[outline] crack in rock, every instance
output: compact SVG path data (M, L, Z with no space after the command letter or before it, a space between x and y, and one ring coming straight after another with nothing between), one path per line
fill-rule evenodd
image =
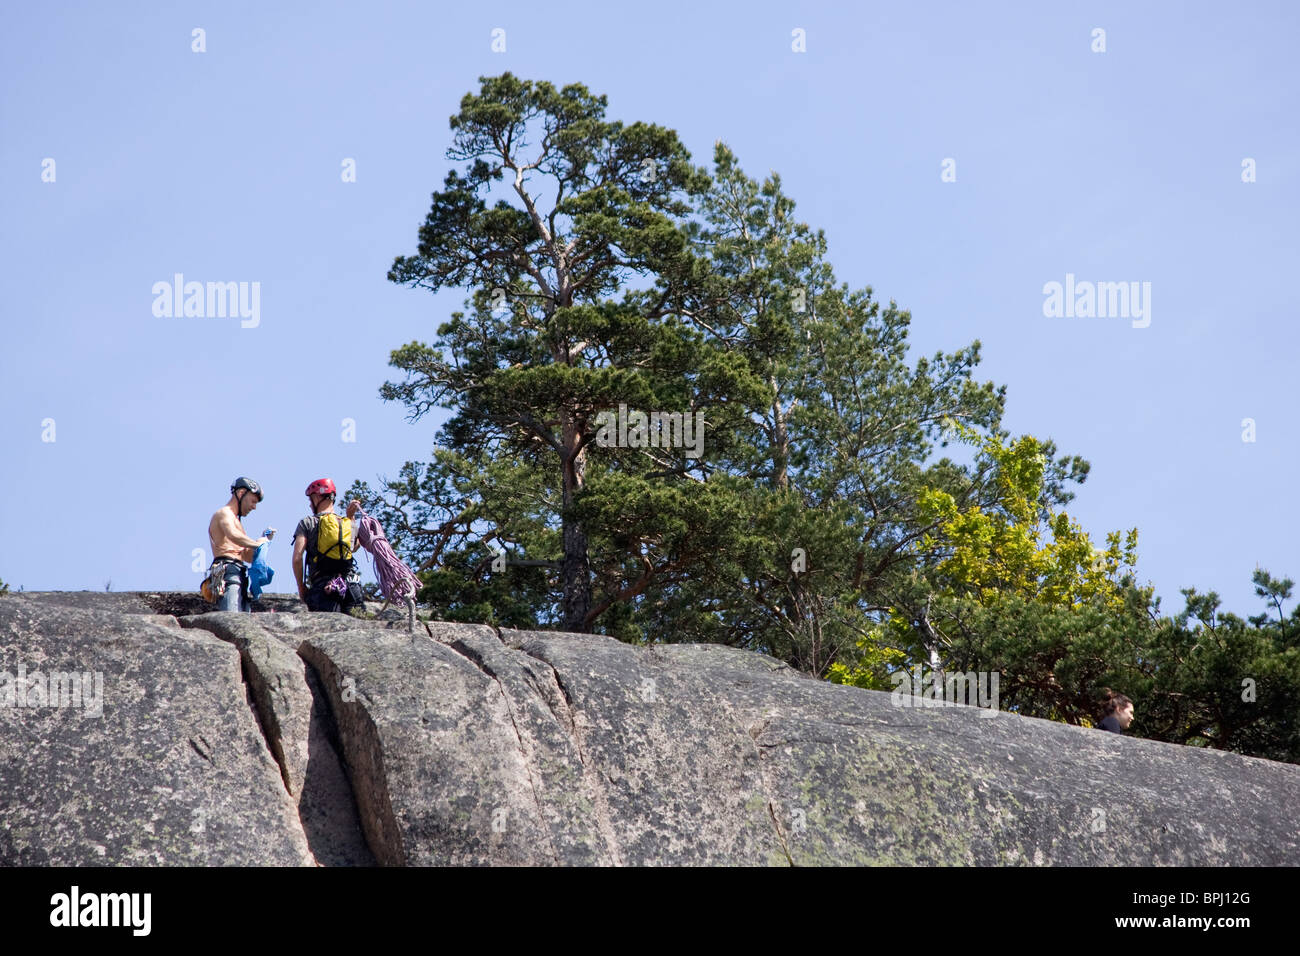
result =
M188 742L191 747L199 756L215 766L215 761L212 755L211 744L200 734L197 740L193 737L188 738Z
M345 701L341 699L342 674L327 653L305 641L298 648L298 655L314 670L320 684L325 690L330 718L341 747L342 760L358 811L365 840L377 863L382 866L404 866L408 863L401 830L394 813L384 766L382 744L378 730L369 712L359 700Z
M256 725L278 769L285 792L293 799L303 837L317 865L374 865L375 859L366 841L355 791L343 765L337 727L315 669L293 649L256 622L239 620L236 624L199 614L178 622L182 627L203 630L235 647L240 656L240 675ZM291 762L289 751L296 743L298 762ZM200 755L212 759L190 741ZM299 705L296 722L293 707ZM308 713L300 713L305 702ZM296 677L302 686L292 685ZM282 648L279 661L276 648Z
M503 701L517 739L518 747L528 778L539 820L547 834L547 839L551 854L558 866L562 863L552 835L545 825L546 817L533 772L532 761L523 739L507 689L495 671L470 647L458 639L444 645L472 663L483 673L494 681Z
M624 866L609 805L608 796L600 779L601 775L588 759L583 744L583 734L577 720L578 710L556 667L548 661L529 652L525 647L519 646L514 649L545 666L551 675L556 687L566 704L568 731L579 757L583 781L591 794L596 817L597 828L610 852L613 866ZM562 729L565 723L546 700L548 708L556 715Z
M725 699L719 698L723 710L741 737L748 740L754 748L757 762L757 773L762 794L766 797L766 805L778 844L791 866L795 866L790 850L788 840L777 818L772 790L768 783L763 763L764 757L764 745L759 743L758 739L771 723L771 718L764 717L761 724L753 723L747 728L743 728L737 719L734 710Z
M788 842L777 816L774 803L769 799L767 806L769 814L777 839L786 858L789 862L790 866L795 866L792 856L789 849Z

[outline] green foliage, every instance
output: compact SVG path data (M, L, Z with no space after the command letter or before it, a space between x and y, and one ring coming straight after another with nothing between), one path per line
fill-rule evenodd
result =
M883 626L859 645L860 662L836 670L834 680L866 687L866 673L878 674L881 648L901 650L904 664L1003 672L1002 698L1022 711L1079 722L1092 710L1092 684L1104 674L1108 654L1096 645L1116 627L1129 621L1135 596L1142 607L1150 594L1134 591L1131 569L1136 562L1137 529L1108 535L1106 549L1095 548L1085 530L1054 506L1061 498L1046 483L1052 446L1028 435L1010 442L998 434L982 436L960 422L948 422L948 435L978 448L969 488L925 487L917 498L917 522L922 529L910 547L917 561L912 573L893 593ZM982 483L991 494L973 496L974 485ZM957 498L973 502L960 507Z
M483 80L479 95L467 94L451 124L456 139L448 157L469 162L462 172L450 171L420 231L417 255L396 257L389 280L435 290L447 284L472 287L471 313L455 312L432 345L413 342L393 352L391 364L407 377L382 386L382 398L407 404L413 419L440 405L453 413L440 432L441 451L450 457L420 479L421 466L408 464L406 480L388 488L390 508L430 504L439 522L435 537L457 536L457 586L429 585L468 608L486 608L476 551L491 537L511 546L509 562L554 567L554 597L542 616L572 630L587 630L613 603L607 598L593 606L592 582L605 582L617 603L641 592L642 564L654 575L679 565L657 546L672 539L684 516L673 511L688 498L671 486L700 481L703 465L676 449L610 449L597 447L598 412L618 406L692 413L706 408L714 445L725 445L737 419L765 393L744 362L708 340L678 307L690 283L707 272L689 247L684 218L692 209L686 199L708 186L708 174L689 165L689 156L672 131L639 122L630 126L604 120L605 101L576 83L557 91L550 83L523 82L508 74ZM612 511L607 496L652 502L666 520L634 556L599 547L597 543L618 529L590 525ZM510 499L484 485L493 462L508 462ZM633 274L652 281L653 289L624 290L621 301L608 298ZM487 206L487 193L503 178L516 199ZM538 177L555 187L550 207L540 199L546 188L529 186Z
M974 379L981 343L910 360L909 312L835 280L824 234L797 220L777 174L752 181L725 143L715 144L712 171L694 167L673 130L605 120L605 101L582 86L527 82L508 74L483 78L451 120L455 161L418 232L416 254L396 257L388 279L418 288L466 287L466 310L453 312L431 342L412 342L393 350L390 363L402 376L379 390L416 421L438 408L448 413L428 462L407 462L394 479L350 489L385 526L394 547L422 577L421 601L440 619L600 632L634 643L701 640L762 651L817 676L859 687L889 690L892 670L919 665L1000 672L1003 709L1089 726L1101 686L1112 686L1141 701L1135 731L1157 738L1297 759L1297 612L1283 616L1294 585L1257 569L1254 584L1270 611L1246 621L1216 613L1217 597L1188 592L1188 611L1177 620L1161 619L1151 589L1135 585L1137 530L1109 533L1100 548L1063 509L1089 473L1089 463L1031 435L1013 439L1001 426L1006 388ZM602 445L599 415L617 407L705 416L704 448ZM970 463L934 454L956 440ZM1255 701L1240 700L1245 679L1254 680Z
M0 578L0 596L7 594L9 590L9 586Z
M1177 617L1160 621L1153 638L1141 650L1137 688L1145 700L1144 731L1157 739L1230 749L1272 759L1300 762L1300 709L1295 704L1300 691L1300 646L1296 641L1298 616L1244 620L1232 614L1219 612L1219 598L1213 591L1203 595L1191 588L1182 590L1187 606ZM1261 594L1276 610L1285 587L1271 590L1260 582L1261 571L1255 571L1255 580L1266 593Z
M970 382L979 347L906 364L907 313L836 284L825 258L825 237L798 222L775 174L761 185L744 176L727 146L716 145L715 176L694 183L698 219L677 222L684 243L670 262L661 262L658 290L558 309L541 293L507 315L491 313L485 293L476 293L474 318L456 312L436 345L410 344L392 354L406 381L384 385L383 397L405 403L416 419L441 401L452 411L431 464L409 464L379 495L359 488L371 507L409 529L410 556L458 578L433 590L451 613L488 614L482 542L494 540L508 552L508 568L525 562L534 570L529 596L542 624L576 626L565 609L571 529L581 530L578 561L593 592L584 624L629 641L716 641L763 651L820 675L867 632L885 582L912 559L899 544L909 533L934 435L949 416L990 428L1001 414L1002 391ZM679 450L603 448L594 444L594 413L621 403L640 409L707 410L705 454L687 458ZM416 267L399 258L392 278L438 273L437 261ZM556 351L555 334L585 344L581 353ZM580 480L566 485L567 466L580 464ZM574 441L582 453L565 457ZM436 259L437 245L420 252Z
M951 495L937 491L922 495L921 518L935 526L916 545L932 561L891 609L884 627L861 645L858 665L833 669L832 680L880 688L880 655L886 647L904 651L902 667L939 661L943 669L997 671L1001 674L1000 707L1017 713L1091 726L1098 716L1098 695L1103 686L1119 687L1137 703L1134 733L1151 739L1228 749L1279 760L1300 761L1300 654L1296 610L1288 621L1282 609L1294 583L1255 570L1256 591L1276 612L1246 620L1219 612L1219 597L1186 589L1187 608L1175 618L1159 618L1152 589L1134 586L1137 531L1109 533L1105 549L1097 549L1074 521L1044 504L1042 443L1028 436L1009 443L956 428L964 439L981 445L980 459L999 495L992 507L956 508Z
M959 422L951 425L964 440L981 445L981 460L988 463L997 497L991 510L975 505L960 510L951 494L939 489L927 489L920 498L919 519L938 528L921 539L918 548L943 557L933 567L932 578L951 595L969 597L986 607L1014 594L1052 608L1075 608L1090 602L1118 612L1124 608L1122 573L1136 564L1137 529L1129 529L1121 544L1120 532L1109 533L1105 550L1094 547L1087 533L1063 511L1053 512L1045 501L1044 473L1046 461L1043 443L1027 435L1008 445L996 436L981 438Z
M889 675L896 669L905 665L908 658L904 652L887 644L887 637L881 628L866 634L858 645L859 652L852 667L839 660L831 664L827 676L828 681L839 684L877 690L891 690L893 686Z

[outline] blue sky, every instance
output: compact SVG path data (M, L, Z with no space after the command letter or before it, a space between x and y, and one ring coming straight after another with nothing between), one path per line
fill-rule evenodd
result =
M458 289L432 295L385 281L394 256L414 253L416 231L448 168L449 117L483 74L581 84L609 98L608 118L673 127L701 166L722 138L754 179L777 170L803 221L826 232L838 278L912 310L914 356L982 340L980 379L1008 384L1007 428L1048 438L1094 466L1070 510L1100 542L1108 530L1139 528L1139 578L1154 583L1167 613L1181 609L1180 586L1217 590L1238 614L1262 610L1249 579L1255 564L1300 578L1293 487L1300 463L1292 369L1298 350L1298 6L1285 3L858 4L670 3L619 6L556 4L8 4L0 15L0 256L4 341L0 349L0 476L8 504L0 580L33 589L188 589L198 586L192 549L207 550L206 525L236 474L255 476L269 492L248 528L279 527L273 590L290 589L289 533L306 511L303 489L315 477L371 481L429 453L438 419L407 424L403 408L378 400L391 348L423 338L465 299ZM1127 318L1044 317L1044 284L1075 280L1150 283L1150 325L1137 329ZM153 286L179 272L188 280L259 283L260 319L155 317ZM341 181L343 159L356 160L356 183ZM206 53L191 51L193 28L205 30ZM505 29L506 52L492 52L493 29ZM956 161L956 182L940 181L946 158ZM805 31L806 53L791 50L793 30ZM1242 441L1244 418L1255 420L1255 442ZM1255 183L1241 181L1246 158L1255 160ZM343 419L355 421L355 441L343 441Z

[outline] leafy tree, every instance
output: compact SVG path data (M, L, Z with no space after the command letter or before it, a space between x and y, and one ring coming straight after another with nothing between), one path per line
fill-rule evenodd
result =
M651 576L669 574L706 557L698 546L680 560L655 560L627 539L593 570L589 522L613 511L610 498L643 503L640 538L679 544L685 514L707 520L685 482L700 482L704 466L678 449L610 450L602 467L592 470L599 411L625 404L633 409L670 409L689 416L706 408L715 446L732 432L728 421L762 396L762 386L737 358L711 346L677 308L689 284L698 290L710 284L704 265L691 252L679 220L691 210L684 198L707 187L707 173L694 168L674 132L655 126L604 121L605 100L576 83L557 91L551 84L519 81L509 73L482 81L479 95L467 94L451 124L457 135L449 157L470 162L463 172L450 171L419 233L418 253L396 258L389 279L430 290L456 284L473 288L472 314L454 313L433 346L414 342L394 352L391 364L407 373L406 380L383 386L382 397L406 403L414 420L441 403L454 412L441 433L449 456L421 475L412 470L399 492L411 498L429 493L440 520L430 537L465 542L478 528L491 527L499 539L538 550L511 558L559 566L561 627L582 631L611 606L610 598L593 608L592 577L614 587L628 566L647 565ZM492 473L536 509L528 520L479 480L489 461L510 462ZM625 290L621 303L605 298L634 276L653 282L651 290ZM487 205L486 194L503 177L516 200ZM639 594L649 577L614 590L614 601ZM555 196L548 206L531 178L542 177ZM542 135L535 151L524 155L536 126ZM673 481L656 484L645 477L648 471ZM708 522L694 533L706 545Z
M1106 548L1097 548L1067 514L1044 507L1043 444L1028 435L1008 444L955 426L963 440L981 443L980 463L999 495L996 507L958 507L950 494L935 490L922 497L922 518L938 517L937 529L918 542L918 549L936 562L911 576L912 591L900 594L885 623L861 644L861 661L831 667L831 680L883 690L890 668L920 663L941 671L998 671L1001 709L1090 727L1098 717L1099 691L1104 685L1122 689L1137 703L1133 733L1152 739L1224 749L1281 760L1300 761L1300 646L1295 639L1300 610L1285 618L1281 609L1293 584L1258 568L1253 576L1259 594L1277 613L1244 619L1220 611L1218 595L1185 588L1186 609L1174 618L1161 618L1151 588L1134 586L1137 531L1108 534Z
M1283 611L1282 602L1291 598L1294 582L1290 579L1275 580L1266 570L1257 567L1252 576L1256 595L1267 600L1277 615L1279 626L1285 634L1287 625ZM1250 617L1250 622L1257 627L1264 627L1269 621L1268 614Z
M431 463L409 465L377 494L364 485L353 489L398 526L391 534L423 568L446 568L424 596L455 614L482 614L489 604L487 546L505 549L510 573L528 567L536 624L580 630L596 627L627 640L710 640L766 651L818 675L874 626L892 581L914 567L918 497L926 487L970 486L952 462L924 468L942 422L950 417L991 429L1000 418L1004 391L970 381L980 346L906 363L908 313L834 281L823 235L798 221L775 173L761 185L745 176L725 144L715 146L715 175L692 169L674 135L655 127L604 122L603 102L581 88L522 83L506 73L463 100L452 157L474 161L464 174L450 173L422 229L418 256L397 258L389 278L417 286L470 285L472 314L454 313L434 345L411 343L392 355L405 380L384 385L383 397L406 403L414 420L440 404L453 410ZM708 411L708 442L699 457L662 449L609 449L594 445L596 413L617 406ZM501 199L489 210L482 195L498 174L512 180L516 207ZM621 303L602 298L633 273L654 282L653 290L625 290ZM547 207L526 177L543 172L555 181L555 202ZM530 121L542 123L541 151L520 156Z
M709 314L707 336L720 348L739 356L768 389L767 399L736 425L735 441L712 459L717 469L708 482L727 485L751 529L738 550L720 555L690 578L656 582L645 594L643 627L684 640L719 641L772 654L819 675L871 628L870 612L880 610L884 581L914 560L901 544L917 533L912 525L931 442L949 416L987 428L996 425L1002 409L1002 391L970 380L979 358L979 342L954 354L919 359L913 368L906 360L909 315L894 303L882 308L870 288L854 291L834 280L824 234L798 221L775 173L760 184L745 175L725 143L715 146L713 185L699 200L700 221L690 225L693 244L709 261L713 283L697 295L688 287L684 312Z
M1296 641L1295 614L1291 620L1248 622L1231 613L1221 612L1219 595L1212 591L1202 595L1191 588L1182 589L1186 608L1172 619L1162 619L1154 635L1142 648L1133 685L1143 702L1139 728L1143 735L1172 742L1228 749L1272 759L1300 762L1300 709L1294 704L1300 693L1300 648ZM1285 588L1270 588L1268 574L1257 569L1253 578L1272 606Z
M923 560L897 592L876 644L901 650L907 667L919 663L936 670L995 670L1001 673L1000 696L1009 709L1081 723L1095 710L1095 686L1111 674L1131 627L1144 621L1151 592L1134 588L1131 569L1136 563L1137 529L1108 535L1106 549L1095 548L1086 532L1063 511L1052 510L1063 495L1047 486L1052 446L1027 435L1009 443L1001 435L981 436L960 422L951 422L953 437L979 447L973 481L993 490L992 500L961 506L953 492L928 488L919 498L919 522L928 529L913 546ZM879 667L871 657L863 665L834 667L830 679L860 686L879 686Z
M420 569L421 599L445 619L600 631L630 642L712 641L769 653L813 674L864 687L888 688L891 670L919 663L940 669L999 670L1003 708L1088 726L1103 684L1122 689L1140 703L1136 732L1150 737L1295 760L1300 754L1295 698L1300 689L1300 607L1285 613L1294 584L1257 569L1253 580L1269 611L1246 620L1219 612L1217 595L1185 591L1187 610L1163 619L1151 589L1135 585L1136 529L1108 534L1101 548L1064 512L1090 465L1033 436L1013 437L1000 426L1006 389L974 380L981 344L908 360L909 312L835 280L824 234L799 221L777 174L750 180L727 145L715 144L712 172L696 168L671 129L606 121L604 100L581 86L526 82L507 74L482 80L451 119L454 161L419 233L416 255L396 257L389 279L418 288L465 287L470 297L429 343L412 342L394 351L391 365L405 376L380 390L417 420L438 407L450 412L429 462L410 462L375 491L362 481L351 488L385 524L395 548ZM618 407L705 416L703 445L653 441L634 424L629 443L607 443L600 415ZM934 453L955 440L974 449L969 465Z

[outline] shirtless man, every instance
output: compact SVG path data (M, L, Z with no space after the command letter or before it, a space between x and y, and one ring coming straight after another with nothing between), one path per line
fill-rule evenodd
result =
M240 519L254 511L264 496L258 482L239 476L231 486L231 499L213 515L209 527L209 537L215 565L222 564L225 589L217 604L217 610L240 611L251 611L247 595L247 563L252 561L256 548L270 539L263 537L254 540L246 535Z

